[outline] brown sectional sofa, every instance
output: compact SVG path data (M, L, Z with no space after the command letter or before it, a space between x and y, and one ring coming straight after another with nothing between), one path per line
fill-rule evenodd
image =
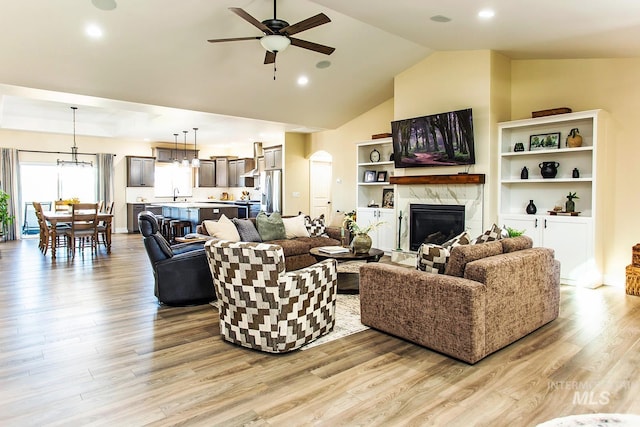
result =
M559 285L560 263L554 259L554 250L546 248L533 248L531 239L524 236L480 244L454 247L444 274L434 274L391 264L369 263L360 268L361 320L363 324L413 342L472 364L519 339L556 318L559 311Z
M309 254L309 250L314 247L340 245L341 231L341 227L326 227L325 233L330 237L298 237L290 239L274 240L268 241L267 243L278 245L282 247L285 257L285 265L286 271L293 271L313 265L318 261ZM209 236L204 225L200 224L196 228L196 234L200 236ZM255 223L255 218L250 218Z

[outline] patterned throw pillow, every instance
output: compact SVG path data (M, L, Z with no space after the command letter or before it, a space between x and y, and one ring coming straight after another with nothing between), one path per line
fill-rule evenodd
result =
M244 242L262 242L262 241L258 232L252 221L248 219L243 219L233 218L232 221L235 225L240 237L240 240Z
M467 231L464 231L448 241L444 243L443 244L442 246L450 249L456 246L465 245L467 245L471 243L471 237L468 233Z
M450 254L451 249L457 246L466 245L470 244L471 239L469 234L465 230L463 232L441 245L423 243L419 249L417 259L417 269L434 273L440 274L444 273Z
M491 228L478 237L472 241L472 244L476 244L499 240L503 238L502 230L497 224L493 224Z
M427 272L441 274L444 272L448 258L450 254L449 249L436 244L424 243L419 248L417 259L417 269Z
M325 222L324 215L323 213L320 217L313 219L308 215L305 216L305 225L311 237L318 237L320 236L325 237L329 237L326 233L326 227Z

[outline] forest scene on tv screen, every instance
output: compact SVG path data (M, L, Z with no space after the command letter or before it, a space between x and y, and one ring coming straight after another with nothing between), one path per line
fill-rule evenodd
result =
M475 159L472 112L471 108L444 113L395 121L391 123L395 165L397 168L435 166L453 166L475 164Z

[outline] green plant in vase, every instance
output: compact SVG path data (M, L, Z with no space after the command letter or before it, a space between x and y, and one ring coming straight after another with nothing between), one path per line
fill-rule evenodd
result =
M506 227L507 233L508 233L508 237L516 237L520 236L524 234L526 230L517 230L513 228L509 227Z
M8 193L7 193L0 189L0 236L5 236L7 233L8 226L13 222L14 218L12 215L9 215L9 201L10 197Z
M579 199L579 198L576 193L577 192L569 192L568 196L566 196L567 200L565 204L565 211L568 212L575 212L575 204L574 199Z
M366 226L361 226L355 221L353 216L346 215L343 223L343 227L348 229L354 237L351 243L351 248L353 252L357 254L364 253L368 253L372 245L372 240L368 233L376 229L386 222L382 221L373 222Z

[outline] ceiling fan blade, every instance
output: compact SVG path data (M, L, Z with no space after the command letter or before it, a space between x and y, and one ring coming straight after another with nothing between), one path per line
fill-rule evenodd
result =
M279 32L284 34L289 35L295 34L318 26L324 24L331 22L330 18L328 18L325 14L321 13L306 19L295 24L285 27Z
M270 51L266 51L264 62L264 64L270 64L275 63L276 57L276 53Z
M265 33L268 34L274 34L274 32L261 22L242 9L233 7L228 9L239 16Z
M291 44L295 46L314 51L328 55L332 54L335 50L335 48L315 43L303 40L290 37Z
M253 36L255 37L246 37L230 38L218 39L214 39L206 40L211 43L226 42L233 41L252 40L258 40L262 37L257 37Z

